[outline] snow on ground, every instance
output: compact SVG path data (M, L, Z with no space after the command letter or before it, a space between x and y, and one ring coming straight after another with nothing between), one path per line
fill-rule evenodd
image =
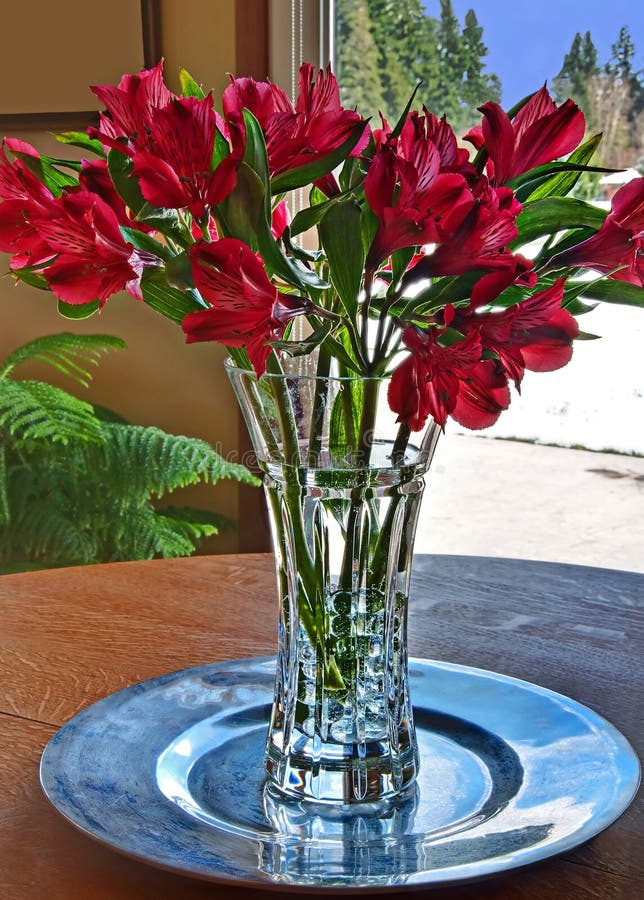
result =
M514 438L567 447L581 447L593 450L605 450L644 455L644 310L601 303L594 311L579 318L580 330L602 336L599 340L575 342L573 358L567 367L551 373L525 373L521 396L514 395L510 408L502 414L496 425L481 433L487 437ZM472 434L448 422L447 433Z

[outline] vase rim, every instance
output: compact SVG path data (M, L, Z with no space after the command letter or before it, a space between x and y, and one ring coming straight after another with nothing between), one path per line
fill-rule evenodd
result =
M228 356L224 361L224 366L227 371L238 373L241 375L252 376L258 381L264 379L313 381L338 382L356 382L354 381L382 383L386 382L392 377L388 374L377 376L366 376L357 374L352 376L344 376L334 375L322 376L315 374L306 374L283 372L285 373L274 373L264 372L259 378L253 369L246 369L236 365Z

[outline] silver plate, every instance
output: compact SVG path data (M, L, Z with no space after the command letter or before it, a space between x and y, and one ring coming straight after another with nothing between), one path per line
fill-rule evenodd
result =
M509 870L570 850L610 825L629 806L639 783L638 758L624 737L599 714L563 696L508 676L440 662L411 660L411 689L421 754L421 774L416 788L395 804L328 807L278 800L263 787L262 755L272 694L275 659L253 658L208 665L158 677L105 698L72 718L48 743L41 762L41 782L46 796L71 823L107 846L151 864L204 879L246 885L315 890L377 888L451 884Z

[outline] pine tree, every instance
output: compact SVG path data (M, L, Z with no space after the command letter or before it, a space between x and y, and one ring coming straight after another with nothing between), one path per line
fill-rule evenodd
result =
M436 34L438 55L438 78L430 94L432 111L437 115L446 115L450 122L460 121L464 105L461 99L461 86L463 82L466 65L464 50L459 23L454 13L451 0L440 0L441 11Z
M644 88L643 71L634 69L635 48L628 27L622 25L617 40L612 46L610 59L604 67L606 76L615 83L615 89L624 97L621 111L626 123L627 134L622 131L619 135L619 141L622 146L631 148L636 156L642 153L644 146Z
M558 103L562 103L571 96L588 115L590 106L589 81L599 74L598 59L598 53L588 30L582 37L581 33L576 33L569 51L565 56L561 70L553 80L553 93Z
M462 120L459 124L466 128L477 119L477 108L486 101L500 102L501 96L501 86L499 78L495 75L486 74L484 70L485 66L484 60L487 55L487 48L482 39L483 31L473 10L467 10L463 32L464 74L464 81L462 89L462 100L464 108L462 112Z
M473 11L468 12L462 32L450 0L441 0L440 20L428 15L422 0L338 0L336 8L337 22L337 68L342 87L344 102L373 117L381 110L393 126L417 85L421 83L415 106L425 105L438 116L445 114L457 129L466 130L478 120L477 107L487 100L500 100L500 79L484 71L484 59L487 53L481 28Z
M367 0L336 0L336 38L338 45L338 61L337 74L342 93L342 101L345 106L357 109L361 115L377 120L378 113L385 110L380 73L378 68L379 54L373 35Z
M635 51L634 45L627 26L622 26L617 40L611 47L611 57L605 67L606 73L614 76L628 83L633 75L633 59Z
M423 82L421 93L423 99L426 85L434 80L436 69L436 57L433 20L427 17L420 0L367 0L373 35L379 51L379 62L380 80L387 118L395 122L419 81Z

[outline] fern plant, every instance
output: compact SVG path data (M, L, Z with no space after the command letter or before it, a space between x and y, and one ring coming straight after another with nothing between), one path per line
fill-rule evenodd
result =
M191 555L202 539L231 524L223 517L210 512L183 507L159 507L158 500L178 488L199 483L214 484L225 477L256 484L256 480L244 466L227 462L205 441L166 433L159 428L130 425L115 413L82 400L44 381L14 379L14 370L23 363L39 359L86 387L91 379L90 365L95 365L103 354L125 347L124 341L112 336L63 333L38 338L16 349L0 365L0 572L90 563Z

